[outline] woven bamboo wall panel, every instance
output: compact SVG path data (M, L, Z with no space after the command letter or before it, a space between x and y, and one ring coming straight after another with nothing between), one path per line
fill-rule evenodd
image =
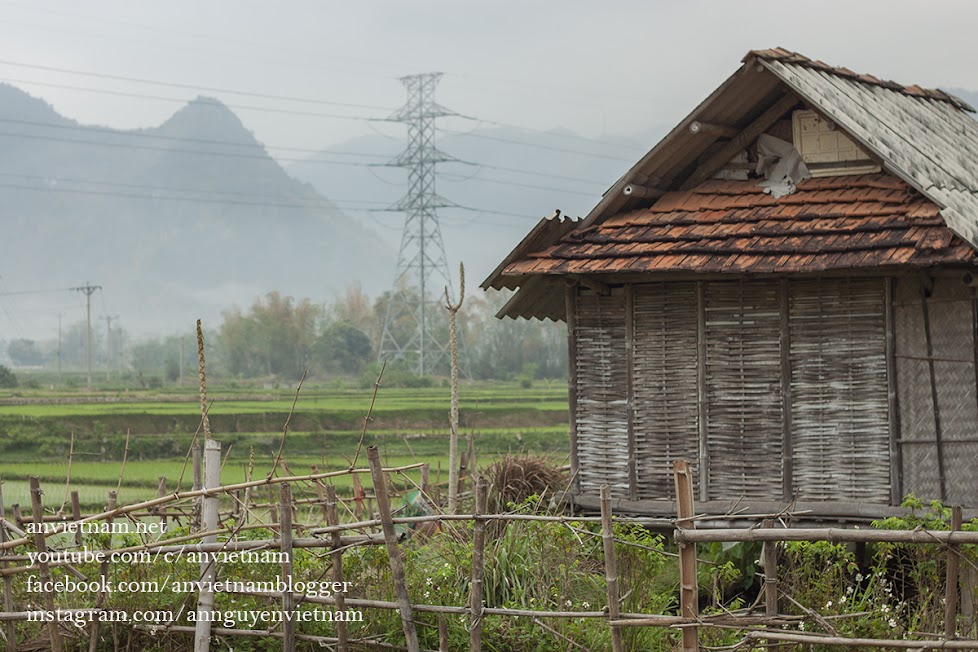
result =
M921 278L907 278L898 280L895 296L897 375L900 406L904 493L912 493L924 499L943 498L947 503L978 504L978 484L974 479L974 462L978 453L978 399L976 392L973 292L956 278L940 277L933 280L930 297L925 299ZM927 360L927 332L924 319L924 300L928 316L933 364L933 389L931 385L931 366ZM944 477L944 496L941 495L941 473Z
M885 289L883 279L815 279L789 282L789 319L791 375L791 425L793 448L792 495L803 500L847 500L884 504L890 504L890 478L884 298Z
M697 310L696 287L694 283L660 283L635 286L633 316L635 338L633 357L633 425L636 441L636 455L637 495L638 499L670 497L674 492L673 462L679 458L692 462L694 480L697 485L700 477L698 464L697 376L696 363L697 337L696 328Z
M780 332L779 285L776 281L710 282L706 288L706 376L708 444L710 464L709 498L714 499L734 499L739 497L765 499L780 497L782 493L782 408L780 382Z
M577 382L576 420L580 485L583 492L596 494L603 483L611 484L613 495L623 497L628 495L628 417L626 353L625 342L625 301L622 289L616 289L610 296L603 296L583 290L577 296L575 318L577 356L574 362Z

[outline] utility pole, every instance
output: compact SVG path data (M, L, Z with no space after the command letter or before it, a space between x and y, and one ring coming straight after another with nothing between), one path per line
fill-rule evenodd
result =
M57 360L58 381L60 386L62 379L62 319L63 313L58 313L58 337Z
M91 297L94 292L101 289L101 285L92 285L87 282L83 286L71 288L71 291L78 291L84 293L86 297L87 331L87 388L91 391L93 382L92 379L92 341L91 318Z
M390 117L389 121L405 123L408 129L408 147L387 166L408 168L408 192L391 210L406 212L405 222L394 280L386 310L379 354L381 359L402 359L407 355L417 355L417 372L422 375L433 369L447 357L447 342L432 335L428 308L434 308L433 314L442 314L437 298L442 287L452 286L437 213L437 208L456 206L435 192L436 164L455 160L435 147L435 118L457 114L434 102L434 92L442 73L427 73L400 78L408 93L407 103Z
M112 332L111 325L113 320L117 322L119 318L117 314L114 316L101 316L106 322L107 333L106 331L106 379L110 380L111 369L113 358L114 360L111 334Z

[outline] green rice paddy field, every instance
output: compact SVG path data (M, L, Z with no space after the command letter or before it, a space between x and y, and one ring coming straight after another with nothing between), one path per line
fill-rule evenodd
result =
M200 396L190 391L149 394L142 392L59 393L40 391L0 392L0 475L5 505L30 505L27 481L32 474L41 477L45 506L56 510L64 500L71 446L70 486L86 506L103 506L107 492L117 487L125 456L119 500L125 504L155 497L159 478L165 475L168 489L189 488L193 477L186 458L200 427ZM507 453L526 452L546 454L563 464L568 451L566 386L558 385L524 388L511 385L464 387L460 391L460 436L473 435L480 467ZM378 445L386 467L429 462L433 482L442 468L442 479L447 479L448 420L450 396L448 388L380 389L369 421L357 467L366 467L365 446ZM303 389L298 396L282 455L292 474L309 473L311 465L327 471L348 469L356 452L373 390ZM221 442L225 457L221 483L243 482L253 455L255 478L267 475L282 444L283 430L295 397L294 390L211 392L208 411L214 438ZM350 476L338 476L334 482L341 489L350 485Z

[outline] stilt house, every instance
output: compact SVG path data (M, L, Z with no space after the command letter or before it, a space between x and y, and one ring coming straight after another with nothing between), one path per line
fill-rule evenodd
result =
M567 320L570 356L570 423L574 500L582 507L596 507L599 485L610 483L619 509L640 513L673 515L672 460L693 461L700 511L723 514L732 508L773 511L790 504L819 518L871 518L893 513L906 493L978 508L978 300L978 124L969 105L949 93L891 82L837 68L779 48L748 53L741 67L626 173L583 220L543 219L482 284L486 288L517 290L497 316Z

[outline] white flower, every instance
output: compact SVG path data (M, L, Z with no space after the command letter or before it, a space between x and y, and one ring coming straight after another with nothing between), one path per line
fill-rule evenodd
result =
M888 622L889 626L892 628L896 628L897 626L897 624L894 618L890 618Z
M590 603L588 602L584 602L583 601L582 606L584 609L588 609L590 607Z
M826 604L825 607L826 609L830 608L833 604L833 601L829 600Z
M565 601L565 606L569 608L570 607L572 606L572 601L568 599L568 600Z
M802 631L806 630L805 629L805 623L803 622L799 622L798 625L798 629Z
M861 573L857 573L857 574L855 577L855 581L858 583L862 582L863 578L864 579L862 574Z
M844 604L846 601L847 598L844 594L839 600L839 604Z
M880 609L881 609L881 613L885 614L889 613L890 609L890 608L887 604L883 604Z

